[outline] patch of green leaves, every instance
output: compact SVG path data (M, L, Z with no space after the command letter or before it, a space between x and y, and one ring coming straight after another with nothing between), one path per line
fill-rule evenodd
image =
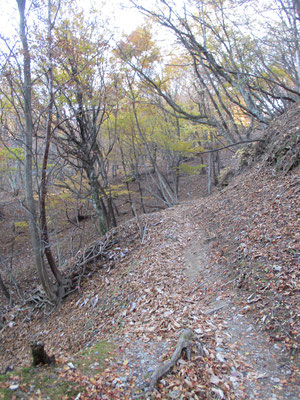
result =
M84 375L91 376L96 375L94 374L99 373L105 368L105 361L108 357L112 355L114 350L114 346L112 343L105 341L100 341L93 346L79 353L74 360L74 364Z
M0 399L7 400L13 398L29 398L37 395L41 398L46 399L60 399L71 398L81 392L83 389L78 383L64 379L59 374L61 368L57 366L42 366L40 367L26 367L15 371L11 373L0 376ZM11 385L19 386L14 390L10 389Z

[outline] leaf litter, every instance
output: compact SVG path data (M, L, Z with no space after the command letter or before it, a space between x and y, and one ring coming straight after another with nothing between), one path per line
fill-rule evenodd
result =
M195 332L190 360L181 359L169 374L161 379L152 397L160 399L297 399L297 357L299 326L297 312L299 273L296 261L299 233L297 225L298 193L296 174L277 178L271 175L273 171L256 168L237 177L233 185L210 197L186 203L164 211L147 215L147 232L141 245L138 227L133 219L119 229L122 257L108 268L95 273L91 280L82 282L81 288L56 311L46 318L41 315L32 316L28 310L16 309L5 317L15 322L2 332L1 345L1 362L4 367L8 364L22 366L30 364L28 344L29 337L42 337L50 353L55 353L62 368L60 374L65 379L79 383L83 388L73 399L139 399L147 396L147 387L153 370L170 357L182 329L189 328ZM91 348L103 339L114 344L113 355L105 357L105 366L95 374L95 362L90 365L90 373L80 371L73 359L79 351ZM17 385L13 380L0 385ZM204 353L199 352L200 345Z

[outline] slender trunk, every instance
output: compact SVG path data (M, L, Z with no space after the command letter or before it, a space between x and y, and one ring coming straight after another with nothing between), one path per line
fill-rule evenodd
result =
M134 213L132 207L133 204L130 191L129 183L127 180L127 170L125 160L125 158L122 146L120 139L121 138L116 139L118 140L121 156L121 161L124 173L125 179L126 188L128 193L128 197L131 211L133 216L134 216Z
M110 195L107 199L108 216L109 222L109 228L115 227L117 226L117 222L115 216L113 206L113 201Z
M48 233L46 213L47 182L47 169L50 146L52 133L52 128L53 106L54 102L53 87L53 73L52 50L52 43L51 20L51 1L49 0L48 5L48 38L49 48L48 52L49 66L48 72L49 94L49 101L47 121L46 132L46 140L44 152L42 168L41 191L41 216L42 238L45 253L47 260L52 272L61 288L63 285L63 279L62 275L58 269L51 250Z
M29 224L31 240L38 274L43 287L49 299L56 300L56 296L54 286L50 280L45 267L42 256L42 244L38 227L36 211L33 194L32 163L33 159L32 154L32 147L33 127L31 101L31 93L32 89L31 78L31 61L25 29L25 0L17 0L20 18L20 34L23 50L23 72L24 76L23 87L24 106L25 118L25 158L24 165L25 171L24 176L25 196L29 218Z
M208 160L207 177L207 187L208 195L212 194L211 193L212 179L212 161L213 153L209 153L208 156Z
M2 291L4 295L8 300L10 303L11 298L10 294L3 281L1 275L0 276L0 288Z
M179 159L176 164L175 173L175 188L174 190L176 194L177 197L179 192L180 175L179 167L180 167L182 161L183 160Z
M92 194L92 202L97 218L99 231L104 235L107 231L107 218L105 207L103 202L100 197L100 193L99 186L95 173L92 168L86 170L86 172L88 176Z
M221 174L220 173L221 166L220 163L220 156L219 151L216 151L216 160L215 158L216 163L216 167L217 175Z
M144 204L143 193L141 185L139 181L137 182L138 184L138 186L140 197L142 210L145 215L146 212Z
M300 20L300 0L293 0L294 5L295 9L295 12L296 10L298 17L296 18Z
M142 131L139 122L137 114L136 105L134 100L132 105L133 109L134 117L138 132L143 141L148 153L149 158L151 162L157 177L157 181L151 176L161 194L161 197L168 207L170 207L178 203L178 199L176 195L173 191L164 175L161 172L157 164L153 158L151 151Z

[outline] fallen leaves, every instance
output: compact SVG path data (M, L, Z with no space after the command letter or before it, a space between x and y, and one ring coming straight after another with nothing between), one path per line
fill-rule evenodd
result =
M21 331L26 335L33 333L43 336L51 353L55 353L68 364L72 354L91 346L102 338L110 337L117 342L117 360L106 359L106 368L97 375L94 361L90 366L90 377L69 365L59 373L62 378L82 384L80 399L131 399L133 393L138 396L156 365L170 356L172 349L181 330L187 327L193 330L203 348L201 354L195 346L190 361L180 360L169 375L164 377L155 393L156 398L188 398L204 400L208 398L233 399L237 392L240 399L247 399L244 386L247 379L262 385L269 376L253 369L254 351L246 349L240 357L242 339L247 344L249 330L238 340L231 338L224 321L228 315L234 315L243 322L244 315L250 313L269 330L273 342L285 342L287 349L293 349L299 330L296 307L299 273L295 262L298 249L296 220L297 206L295 178L291 175L277 180L265 171L253 171L239 179L238 185L220 194L147 217L148 227L144 245L140 244L137 228L132 221L122 228L122 247L118 248L119 260L116 266L105 268L93 275L93 280L82 282L80 290L48 319L34 319L23 324L19 315L13 318L9 335ZM199 264L188 280L185 271L189 266L183 255L199 238L206 230L209 234L205 237L213 237L210 246L210 258L198 260ZM226 306L233 306L230 297L237 286L240 290L239 313ZM275 377L278 389L293 383L295 371L291 371L291 379ZM14 349L25 349L26 343L23 337L17 336ZM194 248L193 257L206 249ZM18 362L30 362L21 355ZM213 298L216 306L210 306ZM130 233L130 242L125 240Z

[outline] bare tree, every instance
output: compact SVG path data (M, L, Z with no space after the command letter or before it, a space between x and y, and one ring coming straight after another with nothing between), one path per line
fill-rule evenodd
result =
M175 100L166 87L165 77L159 78L158 74L148 74L134 61L134 51L125 49L123 56L130 66L138 72L141 78L148 82L149 86L157 93L183 118L215 128L230 144L241 140L245 133L250 132L246 128L253 119L262 124L268 123L277 111L282 112L285 103L292 103L298 100L300 96L299 91L275 74L268 61L269 54L265 54L264 63L260 62L259 68L255 68L255 57L257 60L257 50L250 50L256 46L256 42L243 35L240 29L229 23L229 19L223 3L215 1L207 2L207 7L203 6L206 2L190 2L194 7L189 10L187 5L179 12L175 3L167 0L160 0L157 4L157 8L153 10L135 1L131 1L138 10L172 32L186 53L186 61L182 67L189 68L194 77L194 81L191 85L195 91L194 100L199 112L193 112ZM205 91L205 101L198 95ZM248 122L243 126L243 118ZM210 49L214 44L214 50Z
M55 288L47 272L43 259L43 246L39 230L39 227L37 219L37 213L33 193L33 172L32 168L33 162L33 145L32 141L34 132L32 114L32 105L31 101L32 95L31 66L31 57L27 39L26 28L25 10L26 0L17 0L20 19L20 38L22 43L23 53L23 79L22 90L25 125L25 161L24 165L25 171L24 175L25 181L25 189L26 207L28 214L31 240L38 274L43 287L47 295L50 300L56 300L57 296Z
M107 51L108 41L100 35L96 37L97 26L93 23L89 27L90 31L89 38L84 37L84 31L80 42L74 35L72 24L65 21L63 27L65 34L57 33L57 56L56 60L57 68L67 76L67 82L55 81L57 92L64 104L56 102L56 120L60 134L56 135L57 148L63 158L77 171L84 172L89 183L92 203L97 217L99 231L104 233L116 224L112 201L109 188L108 175L108 157L112 150L115 142L115 137L106 137L103 131L103 126L114 103L114 99L110 92L110 81L108 77ZM87 27L83 24L83 30Z
M11 298L11 297L9 292L7 288L4 283L2 278L0 274L0 288L2 291L4 295L7 299L9 302Z

